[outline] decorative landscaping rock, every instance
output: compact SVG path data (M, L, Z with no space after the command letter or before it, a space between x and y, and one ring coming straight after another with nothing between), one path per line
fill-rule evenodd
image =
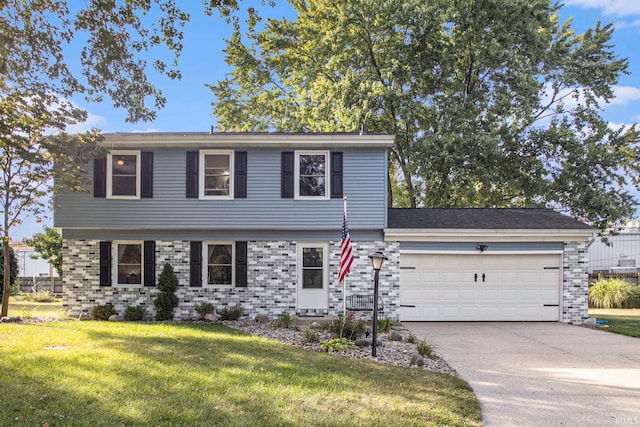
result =
M372 341L368 339L359 339L355 341L354 342L354 343L357 347L362 348L366 347L370 347L372 343Z
M22 318L17 316L8 316L0 318L0 323L18 323L22 321Z
M424 366L424 359L421 355L417 354L413 354L411 357L410 362L410 366L416 366L420 367Z
M310 324L310 328L314 329L318 329L322 326L316 321L315 321Z
M255 317L255 321L259 323L266 324L270 322L270 318L268 316L264 315L256 315Z
M388 339L391 341L402 341L403 339L402 335L398 332L394 330L388 333Z
M112 315L108 318L108 321L113 322L119 322L121 320L119 316L116 314Z
M212 313L209 313L204 316L204 320L208 322L218 322L218 316Z
M189 315L184 315L186 316L182 316L181 320L185 322L191 322L193 319L193 317Z
M87 313L83 312L79 314L78 320L81 321L87 321L91 319L90 315Z

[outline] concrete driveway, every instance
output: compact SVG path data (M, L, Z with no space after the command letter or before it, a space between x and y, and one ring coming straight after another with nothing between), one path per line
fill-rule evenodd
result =
M481 402L484 426L640 426L640 339L561 323L478 322L468 323L402 322L418 338L426 337L437 345L437 350L445 359L472 387Z

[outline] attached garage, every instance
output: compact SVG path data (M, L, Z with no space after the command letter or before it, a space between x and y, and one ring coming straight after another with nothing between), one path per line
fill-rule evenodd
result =
M549 209L389 209L389 227L385 231L385 240L399 242L400 255L399 302L399 317L401 321L560 321L568 323L584 323L588 317L588 260L587 247L594 235L594 228Z
M400 253L400 319L406 321L558 321L560 317L561 282L560 278L561 258L560 254L432 254Z

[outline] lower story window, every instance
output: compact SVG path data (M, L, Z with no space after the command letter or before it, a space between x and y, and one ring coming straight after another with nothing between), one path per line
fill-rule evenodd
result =
M324 257L323 255L324 247L304 247L302 251L302 289L322 289L324 282L324 267L323 263Z
M233 243L227 242L211 242L206 244L206 249L205 253L206 259L206 276L208 285L224 285L229 286L234 283L233 277L234 271L234 247Z
M120 285L128 285L133 284L138 285L142 285L143 269L143 242L115 242L116 248L117 260L115 268L116 268L117 284Z

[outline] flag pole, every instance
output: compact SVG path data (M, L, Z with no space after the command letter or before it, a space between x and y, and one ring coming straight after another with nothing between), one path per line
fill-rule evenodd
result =
M346 319L346 277L347 279L346 275L343 280L343 319ZM343 198L344 205L343 208L343 214L346 219L347 209L347 198L345 195Z

